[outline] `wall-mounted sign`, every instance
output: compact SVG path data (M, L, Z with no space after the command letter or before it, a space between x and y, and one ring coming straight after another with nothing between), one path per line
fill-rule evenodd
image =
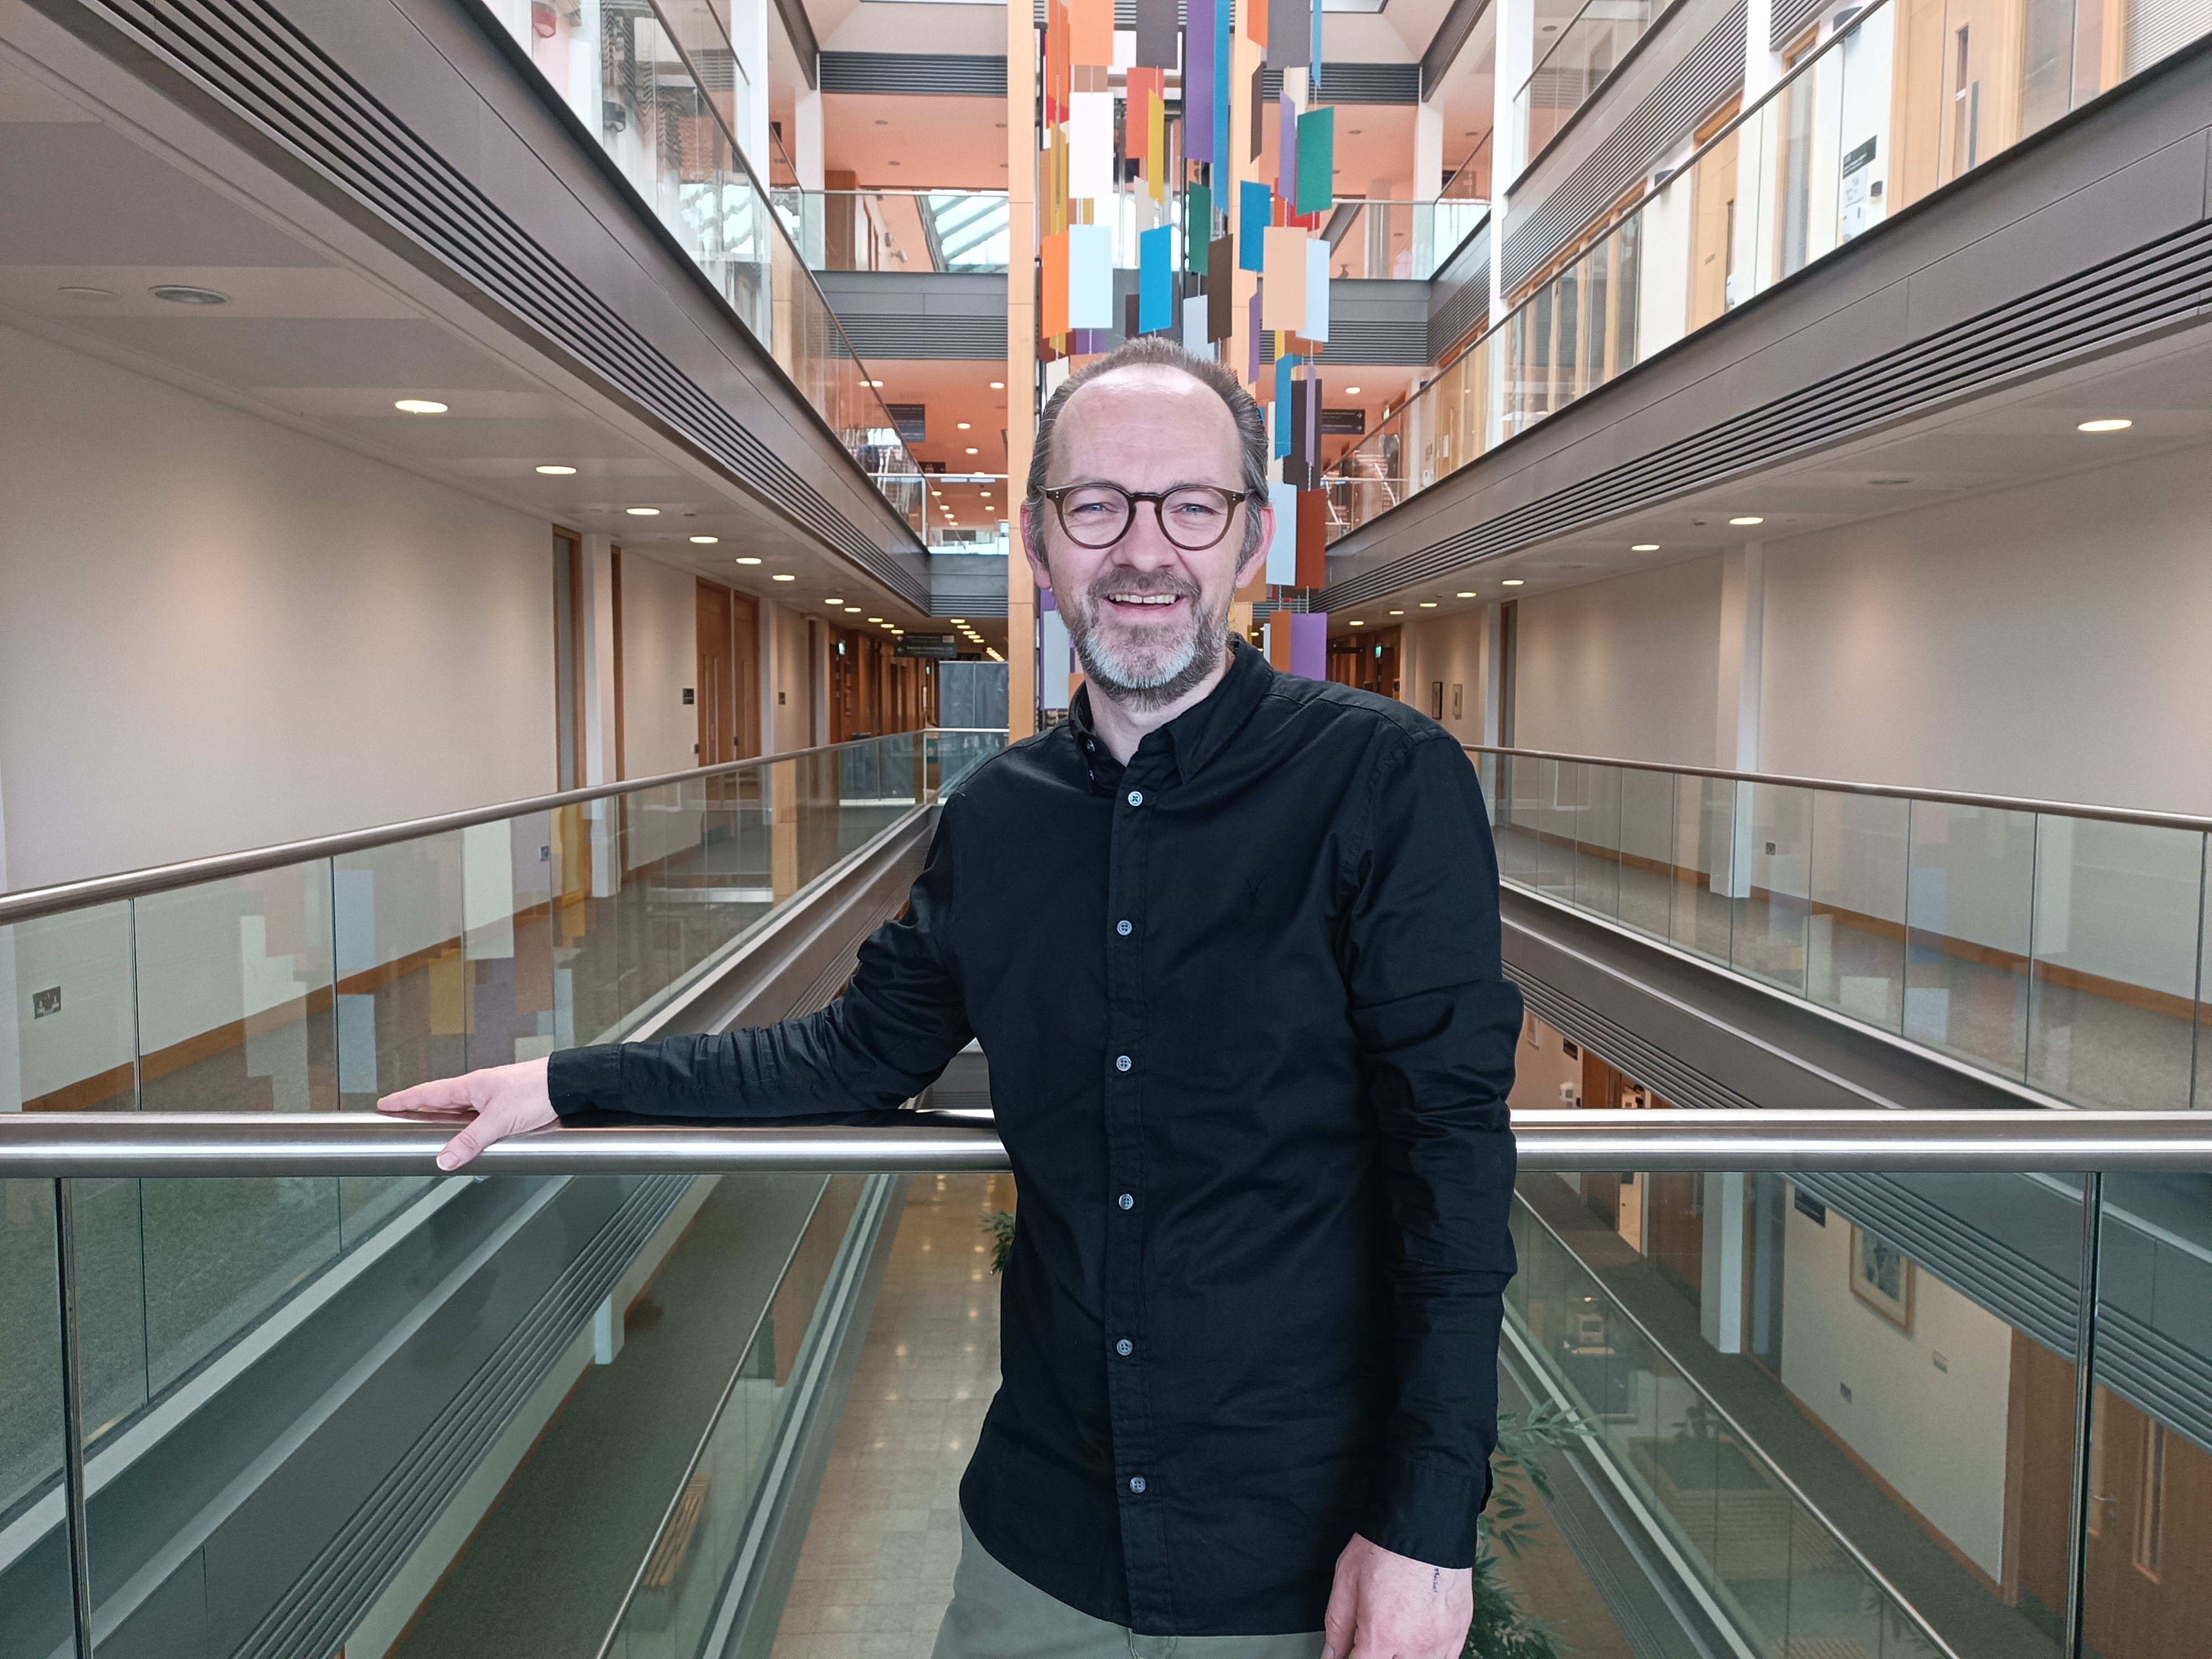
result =
M952 659L957 657L957 639L953 634L923 634L907 632L896 640L894 655L898 657L942 659Z
M1320 431L1322 435L1364 435L1366 429L1366 410L1361 408L1324 408L1322 411Z

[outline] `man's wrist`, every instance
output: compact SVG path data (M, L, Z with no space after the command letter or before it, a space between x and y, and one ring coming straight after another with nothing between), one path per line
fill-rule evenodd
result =
M618 1112L623 1110L623 1044L593 1045L556 1051L548 1057L546 1080L548 1097L555 1114L563 1119L589 1112Z

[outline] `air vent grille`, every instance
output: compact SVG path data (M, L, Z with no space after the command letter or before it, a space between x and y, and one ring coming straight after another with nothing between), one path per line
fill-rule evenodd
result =
M1714 484L2028 374L2039 373L2197 316L2212 306L2212 224L2199 224L2034 292L1464 531L1328 588L1324 609L1337 610Z
M872 540L475 186L264 0L85 0L95 11L506 311L520 326L578 365L585 374L700 451L756 493L918 606L927 593L898 558ZM641 206L641 229L654 222Z
M1005 98L1007 94L1007 66L1005 56L841 52L823 52L819 59L820 90L829 94L955 95Z

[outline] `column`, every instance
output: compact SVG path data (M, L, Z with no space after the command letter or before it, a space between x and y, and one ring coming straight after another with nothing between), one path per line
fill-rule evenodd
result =
M825 189L823 100L819 90L802 90L798 94L794 104L792 158L799 185L803 190L818 192Z
M1035 305L1036 227L1036 179L1038 136L1035 128L1036 42L1033 9L1026 5L1006 6L1008 101L1008 171L1010 251L1007 296L1007 446L1008 494L1017 508L1030 464L1036 410L1035 404L1036 321ZM1036 587L1026 562L1010 550L1007 561L1008 684L1008 734L1010 742L1034 733L1036 705Z
M1747 544L1723 554L1722 587L1715 766L1724 770L1756 771L1759 763L1759 721L1762 672L1764 544ZM1711 884L1713 891L1739 897L1748 896L1752 825L1752 785L1740 782L1735 787L1729 849L1725 862L1717 860Z
M1699 1315L1700 1334L1706 1343L1720 1354L1736 1354L1743 1352L1744 1276L1746 1249L1746 1176L1741 1173L1709 1172L1700 1177L1704 1184L1703 1250Z
M588 787L615 781L616 659L613 548L609 536L588 533L582 541L581 678L584 708L584 773L580 785ZM587 803L583 809L591 845L592 892L606 897L620 890L622 869L620 849L621 804L617 797Z

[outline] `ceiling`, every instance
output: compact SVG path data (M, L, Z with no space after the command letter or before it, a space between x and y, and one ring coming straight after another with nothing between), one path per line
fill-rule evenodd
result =
M337 251L350 231L200 130L183 134L207 153L187 155L149 135L143 123L178 118L163 110L112 111L26 61L0 63L0 321L573 531L605 533L624 547L804 611L837 593L908 627L930 627L925 618L697 459L580 385L398 259ZM220 296L220 303L175 304L153 290L179 284ZM407 414L393 407L403 398L446 404L443 414ZM541 465L574 468L566 476L541 476ZM258 179L258 198L234 180Z
M2172 335L1908 422L1718 488L1480 564L1333 617L1331 621L1388 626L1401 616L1443 616L1502 598L1527 597L1709 555L1754 539L1766 544L2061 477L2085 477L2117 463L2212 441L2212 325ZM2115 418L2133 422L2126 430L2091 434L2078 430L2082 422ZM1757 518L1756 525L1730 525L1736 518Z

